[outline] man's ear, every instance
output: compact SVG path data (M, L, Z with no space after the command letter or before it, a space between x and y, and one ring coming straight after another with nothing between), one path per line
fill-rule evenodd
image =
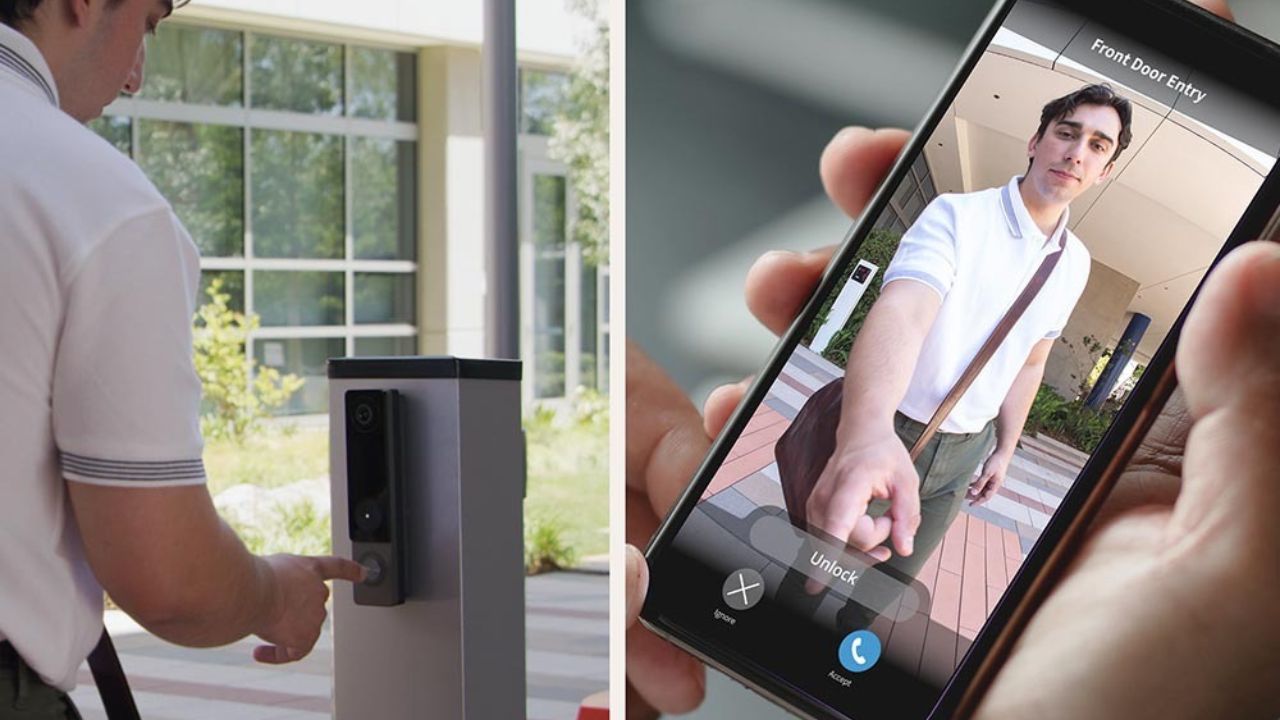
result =
M74 27L84 27L88 25L91 12L91 4L101 2L105 3L108 0L64 0L64 4L67 18Z
M1027 150L1028 159L1034 156L1036 149L1041 138L1038 133L1032 135L1028 143Z
M1095 181L1095 185L1099 185L1107 180L1110 176L1115 167L1115 161L1112 161L1107 164L1102 172Z

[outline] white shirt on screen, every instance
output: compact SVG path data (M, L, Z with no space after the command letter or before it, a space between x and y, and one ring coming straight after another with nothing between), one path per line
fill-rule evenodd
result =
M923 283L937 292L943 300L935 321L925 337L921 352L899 411L918 422L927 423L962 373L1034 275L1046 255L1057 250L1058 239L1047 237L1030 217L1019 191L1019 176L1005 186L964 194L945 194L934 199L904 235L882 282L906 281ZM1090 252L1070 230L1064 254L1030 306L941 425L942 433L977 433L996 416L1016 376L1038 341L1059 337L1087 283L1091 264Z
M0 154L0 347L5 351L0 366L0 534L0 634L44 680L66 691L75 685L76 671L102 634L103 592L88 565L68 499L67 482L146 488L204 483L199 413L201 387L192 361L192 320L199 283L199 253L169 205L131 160L58 108L55 82L37 47L18 32L0 24Z

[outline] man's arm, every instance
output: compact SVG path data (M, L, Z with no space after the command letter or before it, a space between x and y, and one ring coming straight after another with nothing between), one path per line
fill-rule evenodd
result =
M914 549L914 535L920 521L918 479L909 456L893 427L894 413L904 397L924 340L943 302L937 290L921 282L902 280L887 283L867 316L851 350L847 366L841 417L837 430L835 450L814 487L806 509L808 520L822 530L881 560L888 559L888 549L880 546L891 536L897 553L910 556ZM891 500L888 515L874 520L865 515L868 504L875 498Z
M250 554L232 530L218 516L204 485L153 488L111 487L68 480L67 485L88 560L96 577L115 602L148 630L169 641L186 646L222 646L254 633L273 645L254 654L261 661L276 662L299 659L312 648L324 618L328 590L323 582L330 579L361 580L362 570L349 560L281 555L263 558Z
M993 497L1001 486L1021 435L1028 415L1042 381L1046 362L1054 344L1054 339L1043 339L1034 345L1024 365L1019 371L1000 407L996 420L996 445L992 455L988 458L978 479L970 486L969 495L973 505L985 503Z
M867 431L892 432L894 414L904 398L924 341L941 305L941 299L935 290L922 283L910 281L888 282L870 310L852 346L846 368L840 436L850 440Z

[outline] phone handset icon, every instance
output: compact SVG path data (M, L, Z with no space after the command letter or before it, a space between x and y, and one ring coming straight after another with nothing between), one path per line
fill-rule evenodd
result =
M862 638L855 638L851 644L851 656L855 663L861 666L867 664L867 659L860 654L859 650L862 643Z
M875 634L866 630L860 630L851 633L844 638L839 647L838 658L842 666L850 672L860 673L870 669L878 662L881 654L881 642Z

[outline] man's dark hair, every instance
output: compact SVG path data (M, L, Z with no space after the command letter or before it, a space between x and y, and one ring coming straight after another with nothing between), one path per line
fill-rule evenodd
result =
M30 20L43 0L0 0L0 22L11 27L15 27L20 23ZM187 0L175 0L171 4L171 9L186 4ZM112 0L111 4L116 5L124 0Z
M1116 147L1110 162L1115 162L1132 141L1132 107L1129 100L1117 94L1109 84L1094 84L1082 88L1073 93L1050 102L1044 106L1036 139L1042 139L1051 124L1066 118L1082 105L1093 105L1111 107L1116 111L1121 122L1121 130L1116 142Z
M9 26L15 26L20 23L31 19L42 0L0 0L0 21Z

